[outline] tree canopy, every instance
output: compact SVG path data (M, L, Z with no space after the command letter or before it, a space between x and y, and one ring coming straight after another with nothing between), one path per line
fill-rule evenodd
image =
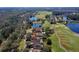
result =
M43 27L45 31L50 29L51 25L49 21L48 23L47 19L46 21L44 21Z

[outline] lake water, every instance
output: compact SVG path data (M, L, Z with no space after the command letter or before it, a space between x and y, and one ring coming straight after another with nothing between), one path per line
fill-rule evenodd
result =
M74 32L79 33L79 23L71 23L67 24L68 27Z
M72 23L72 21L67 19L67 17L65 16L63 16L63 20L66 21L70 22L67 24L67 28L68 27L74 32L79 33L79 23Z

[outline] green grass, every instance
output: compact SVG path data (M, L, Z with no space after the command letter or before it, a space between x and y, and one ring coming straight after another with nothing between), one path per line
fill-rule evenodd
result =
M68 46L63 48L66 48L67 51L75 51L73 52L78 51L79 51L79 37L74 35L74 34L69 28L62 24L57 24L56 26L55 24L56 30L57 31L58 31L63 34L63 35L66 39L65 38L63 42L66 41L69 43L64 43Z
M60 48L59 44L58 39L55 34L53 34L48 38L51 39L52 43L52 49L51 47L52 51L57 51L58 52L65 51L61 48Z
M38 14L34 15L38 18L43 20L47 18L44 17L47 15L51 15L52 13L53 12L45 11L40 11L36 13Z

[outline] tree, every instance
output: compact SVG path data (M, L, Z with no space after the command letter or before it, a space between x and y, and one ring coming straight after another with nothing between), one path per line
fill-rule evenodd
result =
M46 15L45 18L47 19L48 18L49 20L50 16L51 15Z
M79 14L73 14L66 16L72 20L79 20Z
M2 41L1 39L0 42L0 46L2 42Z
M3 41L2 45L1 43L0 51L7 52L5 51L10 51L11 49L11 45L12 41L10 40L5 40L7 41Z
M48 31L49 30L51 25L49 21L48 23L47 19L46 21L44 21L43 27L45 31Z
M50 39L47 40L47 45L51 45L52 43Z

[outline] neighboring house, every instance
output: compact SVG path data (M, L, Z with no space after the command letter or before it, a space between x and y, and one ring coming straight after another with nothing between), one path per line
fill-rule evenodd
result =
M67 21L67 17L65 16L63 16L63 21Z
M31 31L35 32L39 32L37 33L42 32L42 28L32 28L34 29Z
M36 33L37 38L38 37L42 37L44 35L41 33Z
M36 32L42 32L42 28L33 28L33 30L31 31Z
M38 32L42 32L42 28L36 28L35 31Z

